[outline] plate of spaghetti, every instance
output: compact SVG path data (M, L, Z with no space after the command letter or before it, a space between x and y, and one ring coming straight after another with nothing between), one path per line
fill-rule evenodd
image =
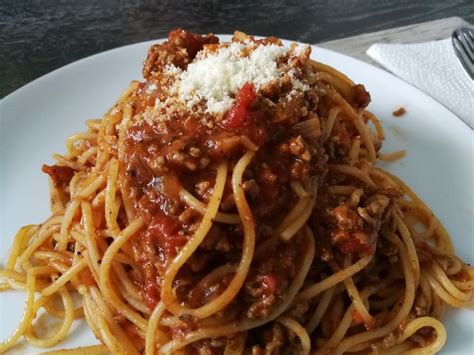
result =
M1 353L100 354L383 354L457 352L472 352L474 270L468 263L474 260L472 233L473 171L472 132L447 109L409 85L383 71L343 55L307 45L235 32L233 36L199 35L179 29L171 32L167 39L128 46L90 57L46 75L2 100L1 182L2 206L0 262ZM403 105L403 117L392 117L392 111Z

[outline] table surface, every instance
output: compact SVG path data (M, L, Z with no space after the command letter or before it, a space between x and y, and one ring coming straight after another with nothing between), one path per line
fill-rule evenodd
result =
M166 36L169 30L178 26L197 32L231 33L236 29L253 34L274 36L313 44L376 31L454 16L458 16L469 22L474 22L474 0L434 0L430 1L396 0L343 0L311 1L307 0L286 2L280 0L252 1L247 0L205 1L175 1L169 0L147 1L75 0L52 1L48 0L1 0L0 5L0 46L1 50L0 71L0 98L27 83L53 70L87 56L120 46Z

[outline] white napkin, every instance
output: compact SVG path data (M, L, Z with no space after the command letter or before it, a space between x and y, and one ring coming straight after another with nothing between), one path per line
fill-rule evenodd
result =
M367 50L367 54L396 75L422 90L443 104L474 129L474 83L469 77L458 61L451 43L450 39L414 44L374 44Z

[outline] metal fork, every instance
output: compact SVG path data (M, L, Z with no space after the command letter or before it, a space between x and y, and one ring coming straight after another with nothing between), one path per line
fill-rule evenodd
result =
M462 27L455 30L452 35L452 43L457 57L460 63L464 69L468 74L473 81L474 79L474 28L470 27Z

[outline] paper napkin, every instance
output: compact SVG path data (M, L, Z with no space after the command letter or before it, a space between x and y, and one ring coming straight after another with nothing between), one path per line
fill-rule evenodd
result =
M444 105L470 126L474 130L474 83L459 63L451 43L451 39L414 44L373 44L367 51L368 55L396 75L410 83L431 96Z

